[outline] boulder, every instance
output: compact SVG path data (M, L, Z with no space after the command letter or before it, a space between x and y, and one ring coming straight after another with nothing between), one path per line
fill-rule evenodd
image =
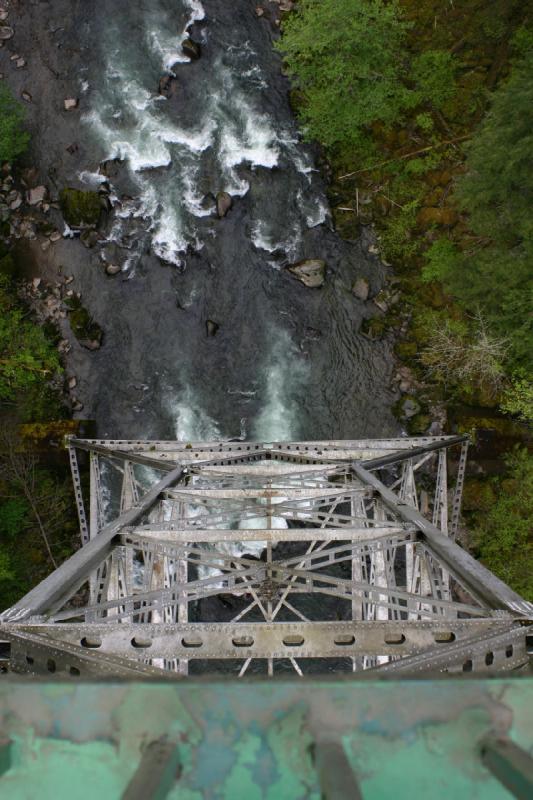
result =
M62 212L65 220L69 226L75 228L84 225L97 225L101 217L102 209L98 192L90 191L86 191L70 188L64 188L60 194L60 203Z
M173 77L169 75L165 75L160 78L158 89L158 93L163 96L168 98L172 97L175 93L177 89L178 85L178 81Z
M216 199L217 214L219 218L225 217L228 212L232 207L233 200L230 194L224 191L217 192Z
M30 206L34 206L39 204L45 201L48 194L47 190L45 186L41 185L31 189L27 193L27 201Z
M319 288L325 283L326 262L320 259L304 259L288 267L289 271L308 288Z
M64 107L65 111L73 111L77 109L79 104L79 102L78 98L71 97L64 99Z
M420 413L421 409L420 404L414 396L410 395L406 395L398 402L397 409L398 415L403 419L410 419Z
M200 58L201 54L201 48L199 44L190 38L186 38L182 43L182 50L184 54L192 60L196 60Z
M86 248L90 249L94 247L98 244L99 238L97 231L91 229L87 229L82 232L80 238L81 242Z
M211 337L215 336L219 329L219 324L214 321L210 319L206 321L206 327L207 337Z
M12 27L5 25L0 25L0 40L5 41L10 40L14 35L14 31Z
M367 279L362 277L358 277L354 283L351 290L355 297L364 302L368 299L369 295L369 283Z

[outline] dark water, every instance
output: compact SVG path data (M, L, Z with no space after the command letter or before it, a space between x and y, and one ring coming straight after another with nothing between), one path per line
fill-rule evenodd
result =
M393 399L389 387L392 360L388 343L371 342L358 333L363 318L372 314L371 305L359 302L349 291L356 276L367 276L375 292L383 282L382 267L368 252L369 240L347 243L333 231L322 180L316 169L313 151L301 142L287 100L288 85L271 45L276 33L270 22L256 18L254 0L145 0L95 0L80 13L82 126L80 131L87 160L81 183L96 186L99 163L109 158L122 160L107 167L114 208L107 225L110 241L97 256L124 267L120 275L110 279L100 267L80 276L84 301L105 329L105 345L95 354L78 356L76 366L84 388L84 415L96 418L101 436L205 438L243 436L265 440L386 435L397 429L389 410ZM285 266L307 256L326 260L329 269L322 289L307 289L287 272ZM202 57L193 63L182 59L181 45L186 25L194 18L194 36L202 45ZM234 207L224 219L216 219L206 198L224 189L234 197ZM173 97L166 99L156 93L161 76L174 74ZM215 336L206 336L207 319L220 325Z

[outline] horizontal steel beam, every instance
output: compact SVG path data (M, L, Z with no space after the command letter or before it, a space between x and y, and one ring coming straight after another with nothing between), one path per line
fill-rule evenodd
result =
M208 529L182 528L177 521L175 526L171 523L150 523L121 531L123 543L132 543L144 539L172 544L192 541L200 543L262 541L276 544L280 542L342 541L358 541L368 543L383 540L405 534L406 540L415 541L417 529L413 524L393 524L389 526L330 528L231 529Z
M521 667L528 663L526 644L527 627L494 621L488 631L472 631L470 636L452 643L445 650L435 646L424 652L382 665L372 670L377 673L399 672L414 675L422 672L427 673L448 671L471 672L496 672L507 671Z
M63 642L80 647L89 653L118 656L124 658L207 659L315 657L332 658L360 656L410 656L435 648L445 659L450 646L467 642L472 636L489 638L494 629L512 631L512 623L490 620L442 620L427 622L393 621L374 621L245 623L131 624L75 624L71 623L17 626L14 633L23 636L37 635L59 648Z

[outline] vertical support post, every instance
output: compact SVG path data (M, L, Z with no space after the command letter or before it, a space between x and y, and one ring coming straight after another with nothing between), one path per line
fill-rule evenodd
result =
M462 497L466 469L466 465L468 449L468 441L464 441L461 446L461 451L459 460L457 476L452 505L452 516L450 528L450 537L455 538L457 534L459 522Z
M69 443L68 449L70 466L79 522L82 545L85 545L89 540L89 529L85 509L81 484L78 461L75 447Z

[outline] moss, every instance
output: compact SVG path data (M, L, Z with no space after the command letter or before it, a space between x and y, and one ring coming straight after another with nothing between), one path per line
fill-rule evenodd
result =
M64 188L60 194L60 202L63 215L67 224L73 227L78 227L81 225L97 225L100 220L102 209L100 198L97 192L85 191L69 188Z
M462 505L464 512L490 511L495 501L495 494L493 485L490 481L473 478L469 478L465 481Z
M381 339L387 330L387 323L384 317L374 317L369 319L364 320L361 326L361 333L362 333L372 339Z
M395 344L394 351L398 358L403 359L407 359L412 358L416 356L418 350L418 346L416 342L412 341L404 341L402 342L398 342Z
M432 420L430 414L418 413L407 422L407 428L410 435L419 435L426 432L431 424Z
M16 266L13 258L11 254L8 254L0 259L0 274L7 276L8 278L12 278L14 275L16 270Z
M80 299L75 297L70 299L66 304L69 309L69 320L72 331L78 340L83 341L94 341L101 343L103 332L99 325L95 322L86 308L82 305Z

